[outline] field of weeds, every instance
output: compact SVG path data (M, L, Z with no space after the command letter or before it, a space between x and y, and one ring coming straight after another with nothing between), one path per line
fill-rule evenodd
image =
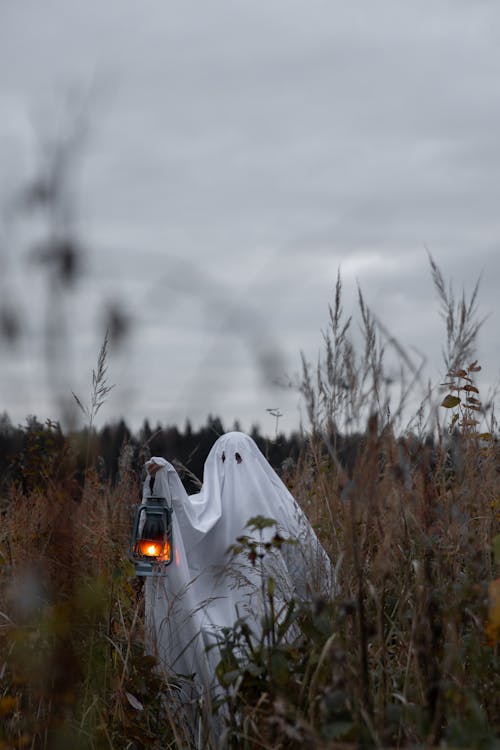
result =
M127 558L132 504L136 502L139 470L125 444L121 450L119 479L113 486L101 480L92 459L87 462L83 484L76 480L77 449L71 436L31 448L29 476L10 485L1 499L0 556L0 748L142 750L240 748L458 747L500 749L500 453L492 407L483 406L475 378L480 366L472 357L475 332L473 300L457 304L447 295L437 267L431 265L447 323L447 379L436 409L427 401L409 428L400 427L404 403L416 382L415 370L401 385L399 401L395 404L375 325L360 295L365 349L357 356L350 337L350 321L343 318L339 279L322 355L313 369L305 361L301 387L311 421L299 461L285 469L282 477L307 513L335 566L338 586L333 601L290 602L288 618L266 622L260 642L249 637L242 620L227 631L217 675L222 688L218 705L182 706L173 677L167 681L155 671L153 658L144 654L144 589ZM356 450L346 455L342 448L345 434L355 437Z

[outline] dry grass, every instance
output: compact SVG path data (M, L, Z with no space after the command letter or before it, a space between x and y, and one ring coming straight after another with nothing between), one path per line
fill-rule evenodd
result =
M53 455L30 456L43 466L43 472L32 472L24 488L13 486L1 505L6 509L0 530L0 748L128 748L313 748L443 746L498 749L500 726L500 681L498 632L488 620L488 586L500 573L492 552L492 542L500 532L499 449L490 417L490 439L480 438L481 429L456 421L454 435L449 434L428 402L430 437L399 429L404 400L420 376L403 355L404 383L394 404L394 390L384 372L384 352L375 323L360 294L361 317L366 349L358 356L349 338L350 321L342 319L340 278L322 356L314 370L304 363L303 391L312 424L300 463L285 479L313 522L337 569L338 590L333 602L295 603L292 639L274 638L244 646L241 623L228 633L218 676L225 685L224 731L203 706L195 718L184 713L173 689L161 681L143 647L143 601L141 587L126 559L132 507L138 484L124 448L117 487L103 486L93 468L88 469L83 494L75 480L75 460L70 442L54 442ZM456 313L452 297L443 291L442 302L448 301L448 354L472 350L474 304L460 304L461 327L449 322ZM347 452L344 437L357 432L356 451ZM235 684L230 676L236 663L243 678ZM433 265L434 281L445 290Z

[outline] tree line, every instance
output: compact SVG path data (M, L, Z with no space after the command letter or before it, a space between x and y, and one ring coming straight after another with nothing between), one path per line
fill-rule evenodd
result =
M58 422L50 420L42 422L35 416L29 416L23 425L13 425L6 412L0 418L0 489L4 490L13 483L26 492L42 488L49 483L58 483L67 489L69 482L75 491L82 486L85 473L92 467L99 480L114 485L120 477L120 470L126 462L127 470L136 472L139 480L144 462L154 455L164 457L176 465L188 492L196 492L203 479L203 466L212 446L219 436L232 429L240 430L238 422L227 428L219 417L208 416L205 424L195 430L188 420L182 429L174 425L152 427L147 419L138 431L132 431L123 419L91 431L86 427L66 434ZM273 439L265 438L255 424L249 433L273 467L280 473L284 465L294 465L304 444L304 437L298 432L287 435L280 433Z
M65 433L58 422L51 420L42 422L32 415L27 418L24 425L13 425L7 413L0 414L0 491L3 497L0 502L5 507L9 487L14 486L26 494L35 490L45 491L49 485L77 499L90 472L102 486L115 486L125 471L137 479L137 492L140 493L140 482L144 463L152 456L162 456L174 464L188 493L197 492L202 483L204 462L217 438L229 430L241 430L238 422L226 427L220 418L209 415L205 424L195 430L188 420L182 429L174 425L157 425L152 427L147 419L138 431L132 431L123 418L98 429L85 427L77 431ZM273 438L263 437L258 426L254 424L249 433L271 465L280 476L292 472L307 453L310 436L303 432L279 433ZM425 446L429 471L433 473L437 463L452 472L460 462L462 443L459 434L448 435L448 446L441 455L431 435L421 439L411 434L395 439L401 461L418 460ZM358 460L369 439L369 432L342 435L333 428L331 433L320 435L324 453L322 461L332 461L341 467L346 477L352 477Z

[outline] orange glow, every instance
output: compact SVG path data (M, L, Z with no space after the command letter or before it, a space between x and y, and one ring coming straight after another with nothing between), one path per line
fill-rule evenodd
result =
M168 541L159 540L142 539L138 541L138 550L141 555L145 557L154 557L161 560L168 561L171 554L170 545Z

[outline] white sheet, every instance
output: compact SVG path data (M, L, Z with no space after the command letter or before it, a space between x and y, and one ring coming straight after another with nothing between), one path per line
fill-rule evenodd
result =
M172 498L175 557L165 576L146 580L146 614L150 642L165 669L188 675L196 674L196 683L207 686L211 683L218 658L217 649L206 652L206 647L214 643L221 628L233 625L238 616L245 616L256 636L260 632L263 610L262 579L272 576L276 583L277 604L288 602L291 596L306 597L315 592L329 595L332 583L331 564L302 510L249 436L231 431L216 441L205 463L203 487L198 494L188 496L173 466L162 458L154 457L151 461L162 468L157 470L152 494ZM232 560L225 552L238 536L251 533L245 527L249 519L259 515L277 520L280 534L297 540L297 545L285 545L268 553L254 565L243 555ZM252 535L269 542L276 532L274 527ZM144 483L144 499L151 494L149 476Z

